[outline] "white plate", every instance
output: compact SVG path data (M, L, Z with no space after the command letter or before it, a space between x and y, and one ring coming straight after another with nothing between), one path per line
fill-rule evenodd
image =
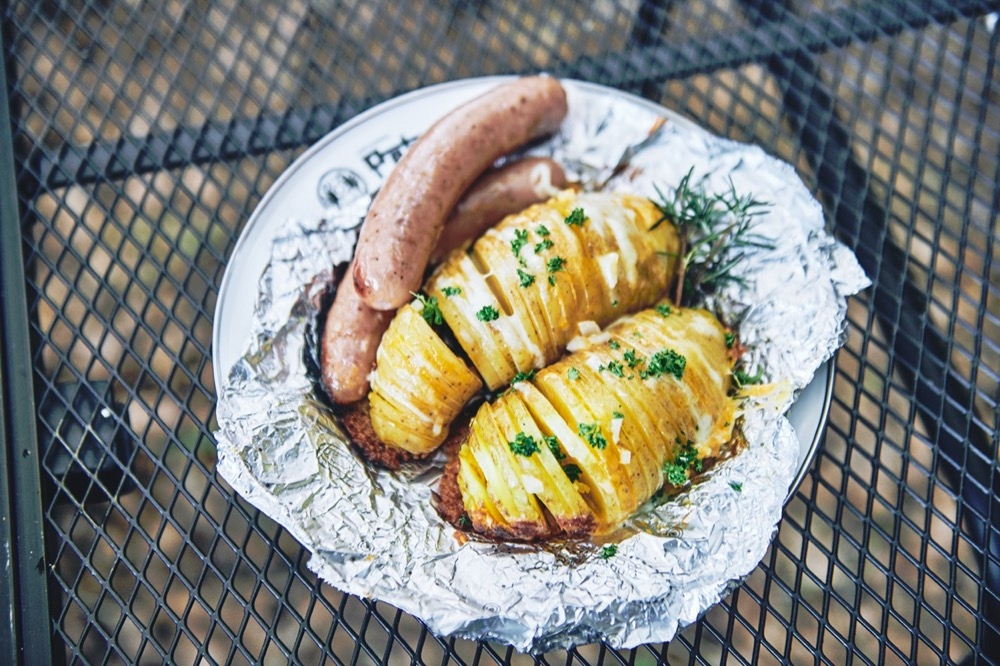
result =
M495 86L510 77L486 77L436 85L403 95L373 107L326 135L290 165L269 190L248 220L232 253L220 287L213 328L213 369L216 386L221 387L231 368L246 350L259 279L270 258L271 244L289 218L308 219L323 217L360 197L368 197L404 152L407 145L441 116L442 110L451 109ZM800 442L800 468L789 490L789 497L804 477L820 445L832 394L833 360L820 367L812 381L802 392L788 414ZM594 93L616 96L646 110L660 114L676 124L696 127L693 123L672 111L641 98L614 89L587 83L573 81L573 85Z

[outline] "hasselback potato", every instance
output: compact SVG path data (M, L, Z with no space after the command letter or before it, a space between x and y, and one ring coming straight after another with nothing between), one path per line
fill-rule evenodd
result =
M449 426L471 397L481 389L479 378L492 390L503 388L516 376L546 367L562 356L570 339L658 301L675 273L679 242L676 230L647 198L626 194L565 191L547 202L510 216L481 236L467 251L454 251L431 276L422 296L399 311L379 346L369 399L371 426L383 443L420 455L432 450L447 438ZM439 336L450 330L462 354L449 348Z
M583 347L514 385L494 402L482 404L472 421L469 435L460 449L457 481L465 511L476 532L506 539L533 540L560 534L582 536L609 531L619 525L666 482L680 486L731 439L736 403L729 395L732 364L723 327L708 311L671 308L665 304L620 320L600 334L588 338Z

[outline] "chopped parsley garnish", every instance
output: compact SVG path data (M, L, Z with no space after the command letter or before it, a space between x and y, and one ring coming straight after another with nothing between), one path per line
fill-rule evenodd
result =
M570 215L565 218L565 224L573 226L582 226L585 220L587 219L583 209L578 207L573 209L570 214Z
M567 372L567 377L571 380L578 380L580 376L578 369L572 366Z
M618 304L619 303L617 299L614 299L611 304L611 305L613 308L617 308Z
M539 445L535 439L523 432L519 432L515 437L514 441L508 442L511 451L516 455L528 457L540 451Z
M699 474L703 468L703 461L697 457L697 452L692 442L688 440L682 444L679 437L674 441L682 446L672 462L668 462L664 465L663 470L668 482L675 486L683 485L690 477L690 469Z
M611 349L615 350L619 349L620 345L618 341L611 339L608 344Z
M604 560L608 560L612 557L616 555L617 551L617 546L618 545L614 544L603 545L599 553L600 559Z
M649 361L646 368L640 372L640 377L644 379L649 378L654 378L669 374L681 380L686 364L686 358L682 355L673 350L668 349L664 349L655 353Z
M580 467L575 464L568 464L562 467L562 468L571 482L574 482L578 480L582 473Z
M732 349L736 341L735 335L731 332L726 331L724 336L726 347Z
M585 423L578 423L578 434L582 437L595 449L602 450L606 448L607 444L607 440L601 432L599 425L596 423L589 424Z
M615 410L612 413L613 420L614 419L624 419L624 416L622 412Z
M445 286L441 288L445 296L450 297L461 293L462 291L460 287L450 286Z
M428 297L422 294L413 294L416 299L421 303L421 308L420 312L422 317L429 325L436 326L442 325L444 322L443 316L438 305L438 301L436 297Z
M462 529L466 529L472 525L471 520L467 514L463 513L458 519L457 524L458 522L458 527Z
M629 349L624 353L623 357L626 363L630 369L635 367L645 361L645 358L641 356L637 356L635 349Z
M619 377L624 377L624 369L622 363L618 361L611 361L605 366L601 366L601 370L606 370L612 374Z
M671 485L678 486L682 485L688 480L688 473L686 468L675 463L666 463L664 466L664 472L667 480Z
M541 236L546 237L550 235L550 230L544 225L539 225L536 230L536 233Z
M524 271L518 267L517 272L519 279L519 283L522 288L525 288L530 286L536 281L533 275Z
M554 273L555 273L564 269L566 261L562 256L557 256L549 259L547 263L547 270L549 274L549 278L548 278L550 285L555 285L555 280Z
M514 229L514 239L510 241L512 251L515 256L519 256L519 254L524 245L528 242L528 231L524 229Z
M490 305L485 305L476 314L477 319L484 322L488 322L496 320L499 318L499 311L494 307Z
M668 317L672 312L672 308L668 305L664 303L656 305L656 311L664 317Z
M554 434L549 436L544 436L543 438L548 448L557 461L565 459L566 455L562 450L558 439Z
M751 375L742 369L737 369L733 371L732 375L738 389L748 385L757 384L761 383L763 376L763 368L759 368L757 373L755 375Z
M732 489L736 492L742 492L743 486L744 485L740 482L736 481L731 481L729 484Z
M533 369L527 372L517 372L510 382L513 384L524 381L529 381L535 378L537 370Z
M546 238L539 242L534 245L534 250L535 254L538 254L545 250L551 248L554 244L552 240Z

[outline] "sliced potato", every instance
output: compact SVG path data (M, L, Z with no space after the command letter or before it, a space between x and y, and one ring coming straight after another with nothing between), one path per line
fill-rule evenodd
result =
M614 529L662 486L666 463L684 476L698 472L697 460L717 455L732 433L734 400L728 396L731 367L722 327L707 310L682 310L665 313L649 310L624 318L568 356L538 372L533 379L519 382L492 404L484 404L476 416L496 421L502 436L489 441L471 438L463 445L460 461L461 474L485 479L475 496L463 498L475 529L491 533L490 517L477 508L483 504L481 493L505 499L513 489L494 487L504 479L464 467L477 465L483 454L471 460L464 451L485 446L503 447L505 457L518 433L535 440L555 434L565 458L559 462L550 451L532 451L532 456L506 456L507 464L518 471L516 483L524 484L526 474L533 478L528 489L547 510L534 520L519 513L520 527L507 533L529 540L559 532L579 536L581 523L597 534ZM564 478L556 473L557 464L565 474L570 464L579 470L579 478L572 486L582 502L573 503Z

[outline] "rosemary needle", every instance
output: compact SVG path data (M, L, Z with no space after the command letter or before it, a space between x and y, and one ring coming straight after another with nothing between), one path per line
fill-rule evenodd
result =
M733 270L744 257L743 249L752 248L773 249L772 243L751 231L752 219L761 213L769 205L748 195L738 195L732 182L728 191L720 194L710 195L704 190L703 181L694 184L692 166L669 197L657 187L658 200L652 200L662 215L652 228L668 220L676 226L680 239L677 286L673 301L678 306L691 303L697 293L709 293L729 283L743 283L742 279Z

